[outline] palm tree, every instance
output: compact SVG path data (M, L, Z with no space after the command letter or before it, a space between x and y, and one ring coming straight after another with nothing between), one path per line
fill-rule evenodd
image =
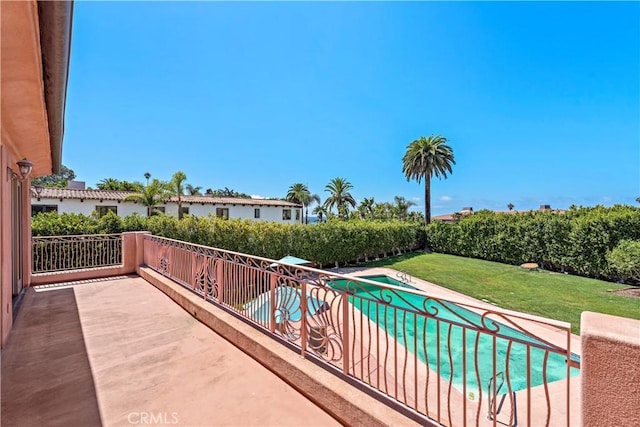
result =
M514 207L514 204L513 203L509 203L507 206L510 212L511 211L512 211Z
M348 219L348 204L355 208L356 202L352 195L348 192L353 188L353 185L344 179L339 177L338 177L331 180L329 184L325 186L325 191L329 192L330 196L324 201L324 206L330 211L335 205L338 211L338 215L343 219Z
M319 205L314 208L312 212L313 214L317 215L319 223L320 221L321 223L323 219L323 215L325 217L327 216L327 212L325 207L324 206L319 204Z
M164 203L170 196L166 189L166 184L156 179L154 179L151 183L144 187L140 192L132 194L124 198L124 201L129 201L138 202L147 207L147 216L150 217L154 207L161 203Z
M640 203L640 197L637 197L636 200L637 203Z
M147 182L147 187L149 184L149 180L151 176L152 175L148 172L145 172L144 176Z
M308 208L310 204L316 202L314 203L320 204L321 202L320 195L308 193L304 195L303 196L301 201L303 205L305 210L304 223L308 225L308 218L309 214L308 212Z
M406 200L406 198L402 196L394 196L395 205L394 210L395 210L399 219L404 220L408 214L409 207L415 206L415 202Z
M439 135L430 135L428 138L422 137L412 142L407 146L407 150L403 158L403 171L408 181L415 179L419 184L424 177L425 181L425 225L429 224L431 220L431 179L433 176L446 178L448 173L452 173L452 167L455 163L454 156L451 148L446 144L447 139Z
M364 198L362 202L360 204L358 208L363 218L369 218L369 219L373 218L374 208L375 202L374 197L370 197L372 198Z
M120 190L121 188L121 184L119 180L114 178L104 178L96 184L96 187L100 190Z
M295 183L290 186L286 196L284 197L287 201L305 206L312 202L311 198L311 194L308 188L305 184L299 183ZM305 223L303 216L302 222Z
M181 171L178 171L173 174L171 181L169 183L171 194L177 196L178 210L178 218L182 219L183 215L182 210L182 200L181 196L185 193L185 182L187 178L185 173Z
M203 188L200 186L194 186L190 184L186 184L185 187L185 188L187 195L198 196L200 196L201 195L200 190Z

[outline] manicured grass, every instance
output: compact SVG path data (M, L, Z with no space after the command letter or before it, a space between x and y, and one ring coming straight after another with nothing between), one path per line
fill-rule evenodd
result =
M614 294L613 291L629 288L629 286L575 276L545 271L528 271L516 266L450 255L431 253L414 253L369 263L371 267L378 266L407 271L411 275L478 299L485 299L502 308L538 315L571 323L573 333L579 334L580 316L583 311L591 311L632 318L640 319L640 299Z

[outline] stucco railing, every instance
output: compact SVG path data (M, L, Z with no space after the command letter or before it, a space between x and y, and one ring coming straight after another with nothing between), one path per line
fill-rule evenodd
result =
M36 274L68 271L121 265L123 261L123 241L122 234L106 234L102 235L45 236L32 236L32 273Z
M577 374L578 364L570 349L571 337L569 324L486 306L477 306L436 298L408 286L383 284L366 279L311 268L279 263L272 260L149 235L144 235L144 264L193 292L212 304L232 313L300 354L417 420L432 420L443 425L475 425L482 426L511 425L569 425L576 420L570 406L572 376Z

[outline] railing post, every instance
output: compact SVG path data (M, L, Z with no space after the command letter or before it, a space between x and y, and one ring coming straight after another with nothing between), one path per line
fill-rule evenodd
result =
M350 354L349 351L349 304L348 291L346 291L342 294L343 302L342 334L343 358L343 372L345 375L349 375Z
M276 329L275 320L275 292L277 284L277 276L273 272L270 276L270 298L269 296L270 325L269 325L271 333L275 333L275 327Z
M307 296L307 284L304 280L301 283L300 307L301 309L301 356L305 357L306 350L307 346L307 309L308 305Z
M218 259L216 263L216 279L218 286L218 302L223 305L224 302L224 264L224 259ZM212 290L213 293L213 287Z

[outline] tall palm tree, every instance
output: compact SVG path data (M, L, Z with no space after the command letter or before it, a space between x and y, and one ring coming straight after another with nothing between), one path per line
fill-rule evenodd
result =
M184 195L185 189L185 182L187 178L185 173L181 171L178 171L173 174L171 181L169 182L170 190L173 195L177 196L178 210L178 218L182 219L183 215L182 210L182 195Z
M324 206L319 204L313 209L312 213L318 216L318 222L322 222L323 218L327 216L327 212L325 207Z
M151 176L152 175L148 172L145 172L144 176L147 182L147 187L149 184L149 180Z
M513 203L509 203L507 206L510 212L511 211L512 211L514 207L514 204Z
M329 192L330 196L324 201L324 206L330 211L335 205L338 211L338 215L343 219L348 219L348 205L355 208L356 202L349 190L353 189L353 185L344 179L339 177L338 177L331 180L329 184L325 186L325 191Z
M640 203L640 197L637 197L636 200L637 203Z
M422 137L412 142L407 146L407 150L403 158L403 171L408 181L415 179L419 184L424 177L425 183L425 225L429 224L431 220L431 179L433 176L446 178L448 173L452 173L452 167L455 163L455 161L452 149L446 144L447 139L439 135L430 135L428 138Z
M358 208L362 217L371 219L374 215L374 208L375 202L374 197L370 197L372 198L364 198L360 204Z
M167 191L166 184L156 179L154 179L151 183L144 187L140 192L129 195L123 199L126 201L132 201L140 203L147 207L147 216L150 217L154 209L157 205L165 202L170 196Z
M316 202L314 203L320 204L321 202L320 196L316 194L307 193L306 195L303 195L302 201L305 211L304 223L308 225L308 218L309 214L308 212L308 208L310 204Z
M185 187L185 188L187 195L197 196L201 195L200 190L203 188L200 186L194 186L190 184L186 184Z
M406 199L405 197L401 196L394 196L395 205L394 209L399 219L403 220L407 217L409 208L416 205L415 203Z
M287 201L305 206L311 202L311 195L308 188L305 184L299 183L295 183L289 187L287 194L285 197ZM304 223L304 216L301 221Z

